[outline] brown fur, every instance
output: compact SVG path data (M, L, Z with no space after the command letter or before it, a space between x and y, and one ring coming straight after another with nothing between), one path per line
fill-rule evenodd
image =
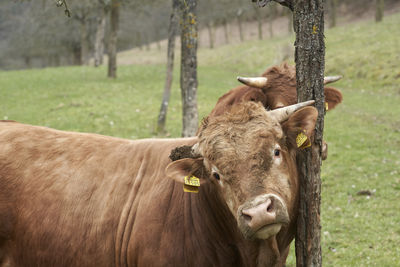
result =
M303 108L295 113L282 125L268 115L262 105L251 102L245 102L234 106L230 111L221 116L211 116L204 120L199 131L199 150L204 157L204 166L208 174L212 174L212 166L217 167L221 176L219 182L213 176L201 178L219 189L222 198L227 203L232 214L235 218L242 233L247 231L240 226L241 222L240 214L236 212L241 206L245 206L259 195L272 193L276 194L285 201L289 215L289 222L283 226L280 232L267 240L251 241L257 244L255 251L259 251L257 258L258 266L282 266L286 259L290 243L294 237L297 212L298 179L295 161L297 148L295 141L297 134L303 131L311 138L318 112L312 107ZM185 172L190 173L187 169L193 159L184 159L177 163L172 163L174 170L170 170L174 177L179 174L179 169L184 170L181 176L186 176ZM273 158L273 150L276 144L280 145L281 150L282 164L277 166ZM257 266L254 262L248 266Z
M217 116L222 114L228 110L234 105L238 103L248 101L259 102L263 104L265 108L270 110L298 103L297 102L296 79L296 74L295 67L291 66L286 63L283 63L279 66L274 66L267 69L261 76L268 78L267 86L263 89L255 88L243 85L230 90L221 97L220 97L210 115L213 116ZM340 91L331 87L325 87L325 100L328 104L330 110L336 107L337 104L341 103L342 99L342 95ZM249 95L253 97L244 97Z
M270 158L262 149L269 149L270 143L275 141L281 144L285 165L281 167L290 178L289 187L283 191L282 197L288 199L290 222L274 237L265 241L244 239L235 219L225 202L225 196L213 181L202 184L199 194L184 193L181 184L165 177L165 168L172 162L168 157L171 150L178 146L191 146L199 139L187 138L165 140L155 139L133 141L91 134L64 132L46 128L6 122L0 122L0 251L10 266L242 266L283 266L287 255L288 247L293 238L297 206L297 174L295 166L295 150L286 144L292 130L291 126L283 127L266 116L263 107L250 103L240 107L224 119L208 120L200 132L200 143L208 161L215 161L225 173L230 173L227 162L231 163L233 169L243 168L242 172L231 176L244 178L242 186L253 188L252 195L265 189L280 192L280 183L274 183L274 175L281 170L273 170L266 174L271 169ZM198 163L190 166L198 176L209 179L211 171ZM262 175L268 175L267 183L260 186L255 185ZM238 198L244 198L247 191L237 187ZM263 144L251 151L245 146L254 147L254 143ZM244 145L242 134L250 139ZM220 145L214 139L222 141ZM244 172L250 167L250 172Z

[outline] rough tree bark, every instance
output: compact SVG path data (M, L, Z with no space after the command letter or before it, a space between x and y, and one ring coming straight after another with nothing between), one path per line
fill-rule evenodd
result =
M99 65L103 64L104 44L105 29L107 12L108 8L105 6L101 6L100 9L100 16L98 17L95 41L94 50L95 48L94 55L94 63L95 67L99 66Z
M173 80L173 72L174 58L175 42L176 36L178 29L178 18L179 14L178 10L179 4L178 0L172 0L172 11L170 17L170 22L168 32L168 37L167 60L167 64L166 77L163 96L160 111L158 118L157 127L156 132L160 133L165 131L165 125L170 96L172 82Z
M374 0L376 1L376 5L375 20L377 22L379 22L383 20L384 6L384 0Z
M110 17L110 32L108 48L108 77L112 78L116 78L117 74L116 75L117 67L117 37L119 18L119 10L120 4L119 0L112 0L111 6Z
M180 82L181 86L182 106L183 110L183 124L182 135L183 137L194 136L197 130L198 124L197 97L197 52L198 38L197 25L198 23L196 10L197 0L180 0L180 4L182 17L181 22L181 78Z
M297 266L322 266L322 260L320 242L320 236L321 228L320 223L321 181L320 177L321 153L325 110L324 99L324 88L323 84L324 76L324 57L325 53L324 34L324 15L323 0L298 0L294 2L294 29L296 34L295 49L297 92L298 102L313 99L316 101L315 107L317 108L319 113L316 125L314 140L311 149L307 149L298 153L297 160L297 167L299 172L300 182L299 213L298 217L296 239L295 243L296 249Z

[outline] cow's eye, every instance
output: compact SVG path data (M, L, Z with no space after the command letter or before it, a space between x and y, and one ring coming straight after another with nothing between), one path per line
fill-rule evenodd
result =
M216 180L220 180L220 175L218 173L214 172L213 175L213 176Z
M275 149L274 151L274 155L277 157L281 156L280 155L280 150L279 149Z

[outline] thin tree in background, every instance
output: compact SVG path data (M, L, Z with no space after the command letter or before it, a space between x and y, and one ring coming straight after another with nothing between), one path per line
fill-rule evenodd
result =
M214 37L215 33L214 35L213 23L214 22L210 21L207 23L207 27L209 36L209 48L212 49L214 48L214 39L215 39Z
M324 31L324 0L295 0L293 6L293 11L294 29L296 34L295 51L297 94L298 102L315 99L315 106L318 111L318 115L313 143L310 149L303 150L297 154L297 167L299 174L300 181L299 212L297 220L297 227L295 244L296 252L297 266L322 266L321 241L320 209L321 197L321 184L320 171L325 108L324 95L324 72L325 54Z
M89 61L89 29L89 17L92 10L91 10L90 6L86 4L83 4L79 6L79 7L73 14L72 18L78 21L80 25L80 64L83 65L88 65Z
M383 20L384 6L384 0L375 0L376 4L375 21L378 22L382 21Z
M197 95L197 53L198 37L197 24L198 24L196 11L197 1L195 0L180 0L180 4L182 17L181 22L181 81L180 79L182 101L183 115L183 122L182 137L195 136L198 126Z
M222 22L224 31L225 43L228 44L229 44L230 40L229 42L229 35L228 26L227 19L225 18L223 18Z
M178 31L179 0L172 0L172 11L170 17L170 22L168 32L168 37L167 60L167 64L166 77L163 96L160 111L158 118L157 127L156 132L160 133L165 131L165 125L170 96L171 91L171 87L173 79L174 52L175 48L175 43L176 35Z
M243 29L242 24L242 20L243 10L240 8L239 8L236 13L237 18L238 26L240 41L243 42L244 40Z
M285 12L288 19L288 33L291 34L293 33L293 15L291 11L290 10L286 10Z
M120 4L119 0L112 0L111 6L110 17L110 33L108 47L108 77L112 78L116 78L117 64L117 37L119 18L119 12Z
M257 20L258 28L257 26L258 30L258 39L261 40L263 39L262 22L263 22L262 13L261 13L259 8L258 7L254 5L253 7L255 8L255 12Z
M94 63L95 67L96 67L103 64L104 45L104 41L106 22L106 18L108 14L109 6L104 3L102 2L104 1L98 1L100 2L99 11L99 15L97 19L97 25L94 48Z
M336 26L337 10L337 8L338 0L329 0L330 14L330 22L329 27L332 28Z
M268 11L269 28L270 39L271 37L272 39L274 35L273 28L273 22L275 19L277 11L276 5L274 4L272 5L271 5Z

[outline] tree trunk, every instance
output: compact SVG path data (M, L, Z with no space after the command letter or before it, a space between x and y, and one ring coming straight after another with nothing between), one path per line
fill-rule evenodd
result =
M165 125L170 96L172 82L173 80L174 53L175 47L175 42L176 36L178 29L178 10L179 4L178 0L172 0L172 10L170 18L170 23L168 31L168 37L167 60L167 64L166 77L163 96L160 111L158 118L157 127L156 131L159 133L165 132Z
M262 15L260 11L260 8L257 6L253 5L253 7L254 7L257 19L258 29L258 39L261 40L263 39L262 24Z
M269 30L270 38L273 38L274 34L273 33L273 19L272 18L268 18L270 19L269 26Z
M338 0L332 0L328 1L330 2L330 28L332 28L336 26L337 10L337 8Z
M293 31L293 14L290 10L286 10L287 14L288 22L288 31L290 35Z
M86 17L82 17L84 18L80 21L81 25L81 32L80 30L81 36L81 61L82 65L88 65L89 61L89 47L88 28L88 20Z
M181 86L182 106L183 110L183 123L182 136L185 137L194 136L196 133L198 125L197 98L197 47L198 41L197 22L198 24L196 11L197 1L195 0L180 0L181 11L182 17L181 24L181 78L180 82Z
M160 50L161 50L161 46L160 41L161 37L160 39L159 29L156 25L155 30L155 34L157 49Z
M322 261L320 239L320 233L321 229L320 222L321 183L320 174L322 143L325 110L324 99L324 88L323 84L324 74L324 55L325 51L324 36L324 17L323 0L299 0L294 2L294 27L296 35L295 48L296 75L297 87L297 96L299 102L315 98L316 103L315 105L319 113L316 125L314 140L311 149L307 149L298 153L297 158L297 168L299 172L300 183L299 210L295 245L296 249L297 266L322 266Z
M24 61L26 69L27 68L31 68L32 67L31 64L31 57L29 56L24 56Z
M105 29L106 23L107 10L109 10L105 7L101 7L100 15L97 21L97 27L95 41L94 50L95 48L94 55L94 63L95 67L99 66L99 65L103 64L104 44Z
M147 51L150 51L150 38L148 34L147 33L143 34L145 35L145 39L146 45L145 46Z
M142 49L143 51L142 44L143 46L142 41L142 36L140 32L137 32L136 35L136 41L137 45L141 51Z
M242 25L242 21L241 14L237 16L238 25L240 40L242 43L244 40Z
M80 65L82 64L81 59L81 51L80 46L75 45L73 48L73 65Z
M376 4L376 8L375 19L376 22L379 22L383 20L384 6L384 0L375 0Z
M120 4L119 0L112 0L111 6L110 19L110 32L108 50L108 77L112 78L116 78L117 64L117 37L119 18L119 8Z
M223 25L225 38L225 43L228 44L229 44L229 38L228 25L226 19L223 19L223 23L222 21Z
M212 49L214 48L214 39L213 26L212 22L208 22L207 25L207 27L209 35L209 48Z

